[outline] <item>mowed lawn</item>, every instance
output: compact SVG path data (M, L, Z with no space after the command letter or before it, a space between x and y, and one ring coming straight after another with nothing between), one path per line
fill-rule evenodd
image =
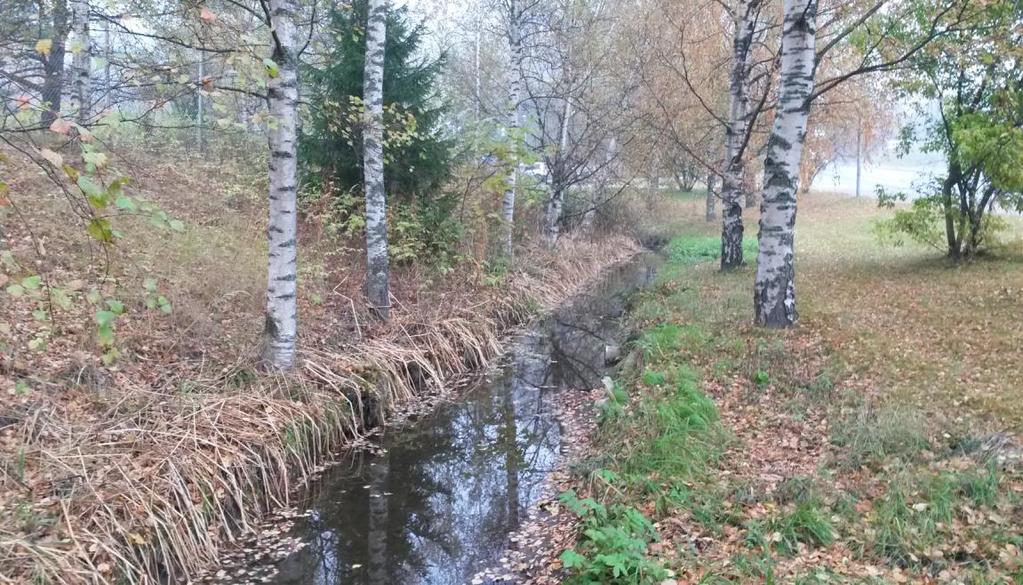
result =
M945 259L941 250L909 242L899 248L881 241L873 226L891 213L878 208L876 200L813 193L801 198L797 221L797 287L800 327L820 335L825 345L854 371L883 385L876 391L941 416L964 417L1016 430L1023 425L1023 280L1023 219L1009 218L1009 229L999 235L1000 244L991 255L958 266ZM702 196L685 199L677 208L686 216L677 229L682 233L717 235L720 225L702 221ZM717 283L735 297L735 310L751 312L752 289L745 300L729 280ZM757 231L756 213L747 213L747 238L755 240Z
M998 236L1001 243L990 255L957 266L944 258L941 251L915 244L897 248L880 242L873 227L885 215L873 201L812 195L804 199L797 232L798 281L803 326L820 333L827 345L855 369L883 382L886 394L936 415L973 418L1018 430L1023 422L1023 278L1023 223L1010 218L1009 229Z

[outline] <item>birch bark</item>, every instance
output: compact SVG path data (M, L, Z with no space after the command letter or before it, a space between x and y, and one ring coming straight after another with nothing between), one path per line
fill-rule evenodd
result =
M779 93L777 111L765 158L765 182L761 213L758 260L754 294L755 320L758 325L774 328L785 328L793 326L797 318L796 306L794 237L800 164L810 107L810 100L814 85L817 0L784 0L785 18L783 28Z
M508 32L510 48L510 108L508 124L512 134L517 138L522 125L521 111L522 91L522 82L521 77L523 57L522 38L522 10L517 0L508 0ZM513 241L516 193L520 167L519 160L514 160L514 170L510 174L507 187L502 198L503 247L504 255L508 258L512 258L514 253Z
M364 94L363 99L366 110L364 134L364 178L366 201L367 267L366 293L371 310L380 318L386 321L389 317L390 300L389 287L389 269L384 172L383 83L386 35L386 24L387 8L386 0L369 0L364 77Z
M297 158L298 54L298 35L295 20L295 0L269 0L269 12L272 40L272 59L278 68L271 75L268 85L268 97L270 117L269 148L270 152L269 173L269 215L268 230L269 252L264 361L271 366L282 369L290 369L294 364L297 333L297 304L296 300L297 266Z
M69 12L66 0L54 0L52 8L52 14L47 14L44 3L40 3L40 18L52 18L52 42L49 54L44 56L44 77L41 94L46 109L41 115L41 125L48 128L56 118L60 117L62 108L62 97L64 85L64 71Z
M72 15L72 29L74 36L72 47L72 68L73 72L72 95L72 107L79 123L83 125L87 123L91 115L91 48L89 28L89 4L87 0L73 0L71 5Z
M746 146L749 121L748 79L750 74L753 42L759 15L760 0L738 0L735 11L732 65L730 77L730 104L728 124L726 131L726 164L722 180L721 196L722 204L722 239L721 270L730 270L741 266L744 262L742 245L744 232L743 218L742 178L744 173L744 151Z

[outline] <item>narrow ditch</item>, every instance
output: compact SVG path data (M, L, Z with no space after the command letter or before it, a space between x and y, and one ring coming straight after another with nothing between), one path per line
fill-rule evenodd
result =
M518 527L526 510L543 496L547 476L557 466L563 450L562 433L551 406L561 392L593 389L614 366L624 334L622 320L630 294L652 283L662 258L648 251L613 269L588 292L577 296L518 335L496 368L463 392L456 401L443 404L429 414L396 428L387 428L375 446L350 453L311 486L301 507L307 510L280 539L290 543L288 556L257 550L246 550L248 560L238 567L220 571L212 581L290 584L418 584L441 585L466 583L476 572L496 560L508 543L508 535Z

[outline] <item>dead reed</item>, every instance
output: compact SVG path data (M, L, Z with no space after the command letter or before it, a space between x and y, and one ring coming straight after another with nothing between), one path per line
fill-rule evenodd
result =
M0 430L4 448L0 468L0 583L102 584L184 582L197 576L274 509L288 506L296 488L307 482L334 453L366 432L367 421L381 421L426 393L445 393L456 379L485 367L502 350L502 335L537 309L548 309L570 297L610 265L634 254L639 247L624 237L599 240L566 240L554 254L536 250L526 253L498 290L479 296L478 304L437 307L400 307L391 325L347 346L304 348L298 369L290 375L263 374L239 364L192 377L176 376L168 369L167 379L148 386L117 372L101 389L80 386L53 388L53 392L82 393L78 400L39 401Z

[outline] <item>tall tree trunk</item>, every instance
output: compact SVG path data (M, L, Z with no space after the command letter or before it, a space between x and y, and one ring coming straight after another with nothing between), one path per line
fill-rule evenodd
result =
M949 167L949 173L942 185L942 201L945 220L947 247L947 256L954 261L960 261L962 254L962 232L957 233L956 220L957 213L953 199L955 185L961 180L962 174L961 167L953 156Z
M380 318L386 321L389 317L390 298L389 289L389 270L384 172L383 84L386 34L387 0L370 0L369 5L366 41L367 45L365 61L364 103L366 108L366 120L364 132L364 178L366 198L367 266L367 297L372 311Z
M72 45L73 60L72 65L73 74L72 93L72 107L79 123L83 125L87 123L91 115L91 59L92 55L89 28L89 4L87 0L72 0L72 30L74 34Z
M794 233L796 214L799 170L810 107L810 96L814 85L817 0L784 0L785 16L783 29L778 107L765 161L765 186L761 210L758 259L754 295L755 320L758 325L776 328L792 327L797 319L796 303Z
M65 53L68 30L68 10L66 0L54 0L53 5L52 22L51 45L49 54L44 56L43 62L44 68L44 78L42 86L41 97L46 109L41 116L42 125L48 127L61 114L64 76Z
M557 180L552 189L545 211L544 233L546 246L550 249L554 248L560 235L560 222L564 204L565 191L563 187L569 179L565 176L566 158L570 136L570 121L572 114L571 98L566 98L562 114L559 147L558 162L559 172L554 176ZM571 89L566 91L571 96Z
M706 221L710 222L716 220L716 196L714 192L715 176L713 172L709 172L707 176L706 184L707 188L706 199Z
M522 38L522 14L517 0L509 0L508 30L510 49L510 101L509 126L513 139L518 140L518 135L522 125L521 111L522 91L522 63L523 59ZM516 193L520 171L520 164L516 156L513 162L514 167L508 179L508 186L502 198L503 250L505 257L512 258L514 253L514 226Z
M295 21L295 0L269 0L270 21L272 33L272 59L277 65L276 75L271 76L268 85L269 112L273 122L270 126L269 139L270 161L269 221L268 225L269 255L264 360L267 364L280 369L289 369L294 365L297 331L297 113L299 95L298 72L298 36Z
M747 142L749 108L748 87L753 40L759 15L760 0L738 0L736 5L732 63L730 78L730 104L728 125L726 129L726 166L723 175L721 194L722 206L721 270L730 270L741 266L744 262L742 245L744 232L741 190L744 171L744 154Z

